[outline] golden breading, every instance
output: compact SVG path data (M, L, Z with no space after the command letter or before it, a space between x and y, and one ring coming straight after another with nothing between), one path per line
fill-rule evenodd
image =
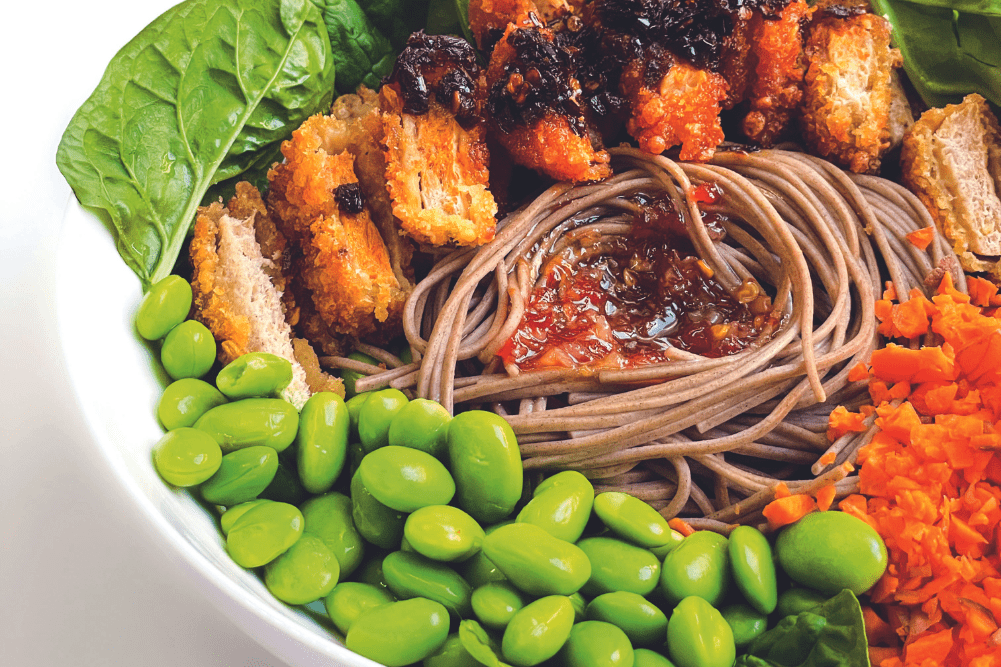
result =
M564 0L470 0L468 7L470 28L479 48L484 49L490 40L491 33L500 34L505 31L509 23L517 23L528 17L529 12L533 12L545 23L570 13L573 11L571 4Z
M811 10L803 0L798 0L786 6L777 17L765 17L759 9L750 20L753 68L746 94L749 109L742 122L742 131L752 141L763 146L771 146L783 137L803 97L802 87L804 70L802 23L810 18Z
M293 266L309 292L314 306L322 321L336 333L359 336L373 332L378 327L392 329L399 326L399 317L407 293L395 275L382 237L364 208L356 213L341 208L336 195L339 187L357 184L353 157L349 151L333 154L326 152L323 143L323 130L329 121L318 114L306 121L281 148L286 161L276 165L268 174L270 185L269 204L284 232L297 251L293 258Z
M752 74L752 12L748 7L743 7L734 12L734 23L733 30L724 42L721 55L719 72L728 85L727 96L723 103L723 109L730 109L744 100L750 85Z
M879 170L882 155L890 146L890 108L893 97L892 70L902 64L899 51L890 47L891 25L883 17L871 14L819 9L809 29L805 50L808 59L801 122L804 140L811 151L858 173L874 173Z
M403 104L396 89L387 84L380 90L385 147L386 179L394 213L404 231L417 241L434 245L480 245L494 239L497 206L489 190L489 153L486 145L484 123L477 123L467 130L460 125L454 115L432 99L427 114L415 115L403 112Z
M969 271L988 271L1001 278L1001 199L1001 133L997 120L983 97L971 93L961 103L926 111L904 137L901 158L904 183L922 200L944 235L952 242L964 268Z
M638 60L628 64L622 75L620 86L631 104L631 116L627 123L627 129L645 152L658 154L673 146L681 145L680 159L685 160L706 161L712 158L716 148L724 139L719 116L722 102L726 99L727 84L719 74L695 67L683 61L675 61L654 90L644 84L645 63Z

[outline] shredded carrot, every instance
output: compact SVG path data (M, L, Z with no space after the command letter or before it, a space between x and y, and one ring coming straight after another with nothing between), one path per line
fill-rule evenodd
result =
M827 511L832 505L836 495L836 490L835 485L831 484L823 487L816 492L815 497L816 495L817 506L820 511Z
M817 506L813 498L806 494L794 494L786 497L778 498L764 507L763 514L768 521L770 527L774 529L793 523L815 510Z
M681 518L675 517L668 521L668 526L674 530L680 533L685 537L686 537L694 533L695 529Z
M913 245L922 251L927 249L928 247L934 239L936 231L935 227L925 227L907 234L906 239Z

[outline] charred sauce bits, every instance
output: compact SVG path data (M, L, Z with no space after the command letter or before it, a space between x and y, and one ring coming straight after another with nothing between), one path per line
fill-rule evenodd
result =
M438 103L450 111L465 128L478 121L479 110L476 99L477 80L480 72L473 47L462 38L448 35L429 35L420 30L410 36L404 49L396 60L391 74L386 78L385 83L397 85L404 103L403 112L419 116L428 112L432 93Z

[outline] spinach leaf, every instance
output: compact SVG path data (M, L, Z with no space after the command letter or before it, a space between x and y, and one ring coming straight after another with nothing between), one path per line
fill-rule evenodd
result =
M468 8L468 0L430 0L426 31L431 34L450 34L461 35L471 44L476 45L469 25Z
M262 156L274 155L275 147L310 115L329 106L334 75L328 37L319 11L307 0L187 0L162 14L114 56L95 92L74 115L57 150L57 164L82 204L110 226L120 254L146 286L170 274L199 204L210 185L239 176L254 166L260 170Z
M797 615L787 617L781 620L776 627L764 633L751 643L746 654L738 657L734 667L869 667L868 647L861 607L853 593L847 589L825 602Z
M893 26L893 42L901 50L907 75L927 105L939 107L960 101L967 93L978 92L996 105L1001 105L1001 24L997 15L1001 10L1001 3L996 0L922 0L918 3L901 0L872 0L873 10L877 13L887 16ZM958 8L971 7L974 11L954 11L952 4Z

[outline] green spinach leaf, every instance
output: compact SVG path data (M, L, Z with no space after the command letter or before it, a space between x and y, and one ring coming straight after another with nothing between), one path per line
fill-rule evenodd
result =
M764 633L751 643L746 654L738 657L734 667L870 667L864 622L860 605L853 593L846 589L825 602L797 615L787 617L781 620L776 627Z
M210 186L248 172L259 173L284 139L309 116L330 106L334 72L330 44L321 14L309 0L187 0L162 14L114 56L96 90L74 115L57 150L57 164L83 206L96 213L112 229L120 255L146 286L170 274L198 207Z
M468 0L430 0L426 32L433 34L450 34L461 35L471 44L476 45L469 26L468 7Z
M997 0L905 0L909 3L919 5L944 8L964 13L997 16L1001 16L1001 1Z

